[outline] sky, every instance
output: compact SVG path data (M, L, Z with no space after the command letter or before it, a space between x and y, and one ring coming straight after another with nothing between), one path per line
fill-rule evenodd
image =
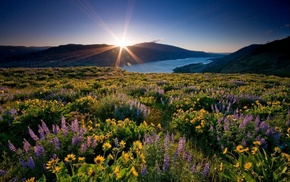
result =
M114 45L123 39L127 44L132 45L137 43L154 41L159 43L172 45L192 50L211 52L233 52L245 46L252 44L263 44L275 40L284 38L290 35L290 0L284 0L178 0L59 0L0 0L0 45L29 46L55 46L74 43L75 44L107 44Z

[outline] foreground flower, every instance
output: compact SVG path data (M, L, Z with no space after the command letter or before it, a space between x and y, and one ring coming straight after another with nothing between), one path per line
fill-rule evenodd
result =
M122 140L121 139L120 146L123 148L125 148L126 142Z
M223 154L226 154L228 150L228 148L225 148L223 152Z
M131 168L131 173L135 176L137 177L138 176L138 172L136 170L134 166Z
M104 163L105 159L103 156L99 155L98 156L94 158L94 162L97 164L102 165Z
M242 145L239 145L236 147L236 151L240 153L241 153L245 150L244 149Z
M106 151L110 149L111 148L111 144L107 142L105 143L104 143L102 147L103 151Z
M252 163L251 162L247 162L244 166L245 169L247 170L251 168L252 167Z
M256 147L252 147L251 152L254 156L257 152L258 150L258 147L254 146Z
M76 158L74 154L68 154L67 157L65 157L64 161L69 163L75 160L76 160Z
M254 141L253 144L256 145L261 145L261 142L259 141Z
M33 177L31 178L24 181L25 182L34 182L35 181L35 177Z
M134 148L136 148L140 150L143 148L142 143L139 141L135 141L133 144Z
M240 165L240 163L238 161L235 165L236 168L237 166L237 169Z

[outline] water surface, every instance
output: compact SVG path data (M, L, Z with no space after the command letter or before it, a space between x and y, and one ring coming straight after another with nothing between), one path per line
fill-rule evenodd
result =
M209 60L213 57L196 57L194 58L189 58L173 60L166 60L162 61L152 62L141 64L136 64L128 66L124 66L120 67L120 68L125 70L129 72L150 73L172 73L174 68L190 64L195 63L200 63L207 64L211 62L211 60Z

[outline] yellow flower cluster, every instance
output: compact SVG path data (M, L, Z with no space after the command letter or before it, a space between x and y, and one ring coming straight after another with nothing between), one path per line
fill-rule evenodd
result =
M52 172L53 173L58 173L60 170L60 166L59 168L58 163L59 159L58 158L54 159L53 158L49 160L46 164L46 169Z
M247 152L249 150L248 146L247 148L245 148L241 145L238 145L236 148L236 151L239 153Z
M64 161L70 163L74 161L75 159L76 161L76 158L74 154L69 154L65 157Z

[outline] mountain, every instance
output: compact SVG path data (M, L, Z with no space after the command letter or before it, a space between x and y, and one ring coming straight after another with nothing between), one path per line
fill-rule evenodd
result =
M55 47L51 47L47 49L35 52L31 52L26 54L15 54L8 57L6 56L4 60L0 62L0 67L52 67L75 66L114 66L118 57L120 49L119 47L105 44L84 45L78 44L69 44L67 45L62 45ZM122 49L122 53L119 65L134 64L142 62L148 62L165 60L176 59L180 59L192 57L216 57L221 55L199 51L192 51L169 45L160 44L152 42L146 42L127 47L127 49Z
M18 55L22 55L27 54L44 50L50 48L48 47L33 47L17 46L0 46L0 63L10 57Z
M199 65L190 65L175 69L175 72L202 72L225 73L253 73L271 75L283 76L290 77L290 51L288 50L290 46L290 37L288 37L283 39L274 41L266 44L256 45L251 45L243 48L233 53L228 55L221 58L214 59L214 60L211 64L201 66Z

